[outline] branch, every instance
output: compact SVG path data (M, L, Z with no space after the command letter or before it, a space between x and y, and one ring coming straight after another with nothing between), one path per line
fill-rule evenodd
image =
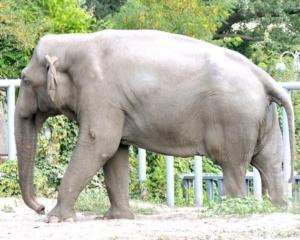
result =
M285 11L288 15L295 15L299 13L300 13L300 8L298 9L292 9Z
M246 35L241 34L229 33L223 33L221 34L215 34L213 38L216 39L221 39L227 37L239 37L244 40L247 41L258 41L262 39L258 37L254 37Z
M223 25L218 29L217 34L222 34L230 30L233 24L238 23L244 21L248 19L256 18L260 18L265 16L265 12L261 11L259 11L254 14L245 15L241 15L239 12L239 9L235 9L235 10L232 15L229 16L229 17ZM289 9L285 10L285 13L288 15L296 15L300 13L300 8L296 8L298 9ZM279 17L280 15L274 13L274 14L271 15L271 17Z

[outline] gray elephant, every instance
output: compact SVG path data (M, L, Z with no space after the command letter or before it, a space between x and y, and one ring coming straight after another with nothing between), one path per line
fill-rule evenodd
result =
M111 207L105 215L106 218L134 218L129 206L128 187L128 148L130 144L164 154L180 156L206 155L222 167L224 174L224 193L228 196L243 196L246 169L249 163L253 165L261 172L263 184L274 203L285 204L281 155L281 136L276 112L271 103L275 101L284 106L288 117L292 161L295 155L293 108L290 99L284 90L265 72L236 52L185 36L150 30L106 30L97 33L85 34L48 35L40 39L29 64L22 72L21 86L15 113L15 126L20 182L23 199L28 206L39 213L44 213L44 206L36 201L33 185L33 171L38 131L47 117L62 114L77 121L80 129L78 142L59 189L57 205L48 215L49 222L75 220L74 203L80 193L99 169L103 167Z

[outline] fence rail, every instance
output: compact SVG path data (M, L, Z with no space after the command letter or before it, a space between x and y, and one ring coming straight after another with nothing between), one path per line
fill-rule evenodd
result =
M16 87L20 87L20 79L3 79L1 80L0 81L0 88L4 88L6 89L7 101L7 109L8 113L7 120L8 125L7 126L8 131L7 129L8 135L7 133L8 158L9 160L13 160L16 159L16 149L15 145L14 128L14 121L15 101L16 98L15 93Z
M203 181L205 184L206 195L208 202L213 202L216 194L218 198L218 202L221 202L223 194L223 176L221 175L213 175L209 174L205 175L204 173L203 177ZM187 173L189 174L183 174L182 177L182 184L184 192L184 197L187 202L189 202L190 197L189 195L190 189L194 186L195 174L191 173ZM245 190L246 196L249 196L250 194L254 194L253 189L250 188L250 186L253 186L253 174L249 173L248 173L245 178ZM293 195L297 200L299 197L300 191L299 186L300 188L300 175L295 175L293 183L294 182L295 186L293 190ZM215 193L215 189L217 190Z

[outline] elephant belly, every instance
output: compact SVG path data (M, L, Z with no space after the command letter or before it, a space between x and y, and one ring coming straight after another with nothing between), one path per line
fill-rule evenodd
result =
M127 119L124 128L122 140L122 143L132 145L156 152L164 154L184 157L196 155L206 155L203 145L203 137L204 135L201 121L196 124L197 119L176 119L171 115L161 114L158 116L151 116L148 113L144 119L139 118L137 119Z

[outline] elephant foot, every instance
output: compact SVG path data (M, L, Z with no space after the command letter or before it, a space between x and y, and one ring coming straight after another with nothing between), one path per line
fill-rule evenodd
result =
M58 206L57 206L48 214L46 222L49 223L69 222L75 222L76 220L76 215L74 210L62 209Z
M279 207L284 208L288 207L288 203L287 199L281 196L277 196L272 198L271 196L271 201L275 206Z
M106 213L103 218L106 219L134 219L134 214L131 212L129 208L127 209L123 209L115 208L111 207Z
M61 220L61 219L55 216L48 216L48 217L45 222L48 223L59 223L63 221L63 222L67 222L71 223L75 222L75 219L73 218L69 218Z

